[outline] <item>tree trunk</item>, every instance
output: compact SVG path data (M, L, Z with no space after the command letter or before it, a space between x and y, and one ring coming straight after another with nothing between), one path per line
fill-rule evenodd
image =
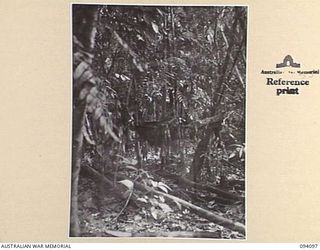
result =
M82 127L83 129L86 110L86 98L79 99L79 95L81 91L85 86L85 83L80 84L74 79L73 86L73 110L72 153L72 178L71 193L70 230L69 235L75 237L80 236L80 228L78 216L78 183L81 164L83 138ZM81 47L82 50L89 52L91 51L94 45L95 31L95 24L97 13L97 8L91 4L90 6L84 5L73 5L73 35L74 49L73 54L78 53L77 47ZM77 65L73 65L74 71L81 62L77 62Z
M215 116L213 120L208 124L206 129L203 134L199 143L195 151L191 170L191 174L190 172L192 178L195 183L199 180L201 172L202 167L205 159L208 146L209 142L216 130L218 130L221 125L223 117L220 113L219 115Z
M135 146L135 148L138 165L138 168L143 168L142 154L141 149L141 143L143 143L140 136L136 131ZM133 68L132 70L133 78L133 83L134 93L135 97L140 96L138 85L140 84L140 80L142 79L141 74L138 69ZM140 107L141 103L140 104L136 97L134 103L135 113L134 117L135 121L135 125L137 126L141 124L143 119L143 118L140 111Z
M80 232L80 229L78 217L78 184L80 169L81 160L82 152L83 139L82 128L84 124L85 110L86 105L87 104L83 103L73 110L73 129L72 152L72 175L71 198L71 205L70 228L70 236L79 236Z

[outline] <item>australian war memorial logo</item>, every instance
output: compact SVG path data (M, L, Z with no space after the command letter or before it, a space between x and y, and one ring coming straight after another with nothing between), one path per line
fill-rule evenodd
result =
M290 56L292 55L288 55L282 60L284 61L278 64L276 64L276 68L291 67L300 68L300 63L298 63L294 62L292 57Z
M311 83L311 78L315 75L319 75L319 69L304 69L300 63L294 60L291 55L286 55L283 60L275 65L275 69L271 70L262 70L261 74L266 76L266 85L271 86L276 86L276 96L287 95L299 95L301 91L302 86L305 87L309 86Z

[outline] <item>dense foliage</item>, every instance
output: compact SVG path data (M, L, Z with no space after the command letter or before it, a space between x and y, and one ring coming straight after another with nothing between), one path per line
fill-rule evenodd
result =
M245 133L246 7L237 7L119 6L97 6L73 5L74 44L73 103L73 174L71 235L76 236L82 227L83 235L121 236L115 230L130 231L131 236L137 236L147 226L149 232L156 232L155 237L171 231L217 231L219 223L241 234L225 231L221 234L198 236L219 238L244 237L244 227L236 227L232 221L245 222L244 217ZM203 227L209 223L195 223L199 215L217 224ZM151 220L161 223L159 227L148 224ZM174 221L178 226L166 224L165 220ZM220 215L206 214L208 208ZM79 226L78 209L82 212ZM196 208L184 203L186 199ZM190 209L198 215L190 216ZM181 224L183 218L190 222ZM119 221L124 215L123 226ZM133 219L135 227L129 225ZM80 168L82 174L78 183ZM173 213L177 208L181 212Z

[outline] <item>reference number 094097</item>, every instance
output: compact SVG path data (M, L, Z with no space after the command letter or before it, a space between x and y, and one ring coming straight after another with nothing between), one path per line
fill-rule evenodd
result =
M306 249L316 249L318 246L318 244L300 244L300 246L299 244L300 248L304 249L308 248Z

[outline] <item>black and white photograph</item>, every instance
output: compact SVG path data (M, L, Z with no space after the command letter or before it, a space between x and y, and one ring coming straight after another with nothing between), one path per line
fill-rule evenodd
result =
M71 163L69 237L136 237L230 239L246 239L246 118L247 20L248 6L218 5L207 6L187 5L129 5L71 4L72 70L72 158Z

